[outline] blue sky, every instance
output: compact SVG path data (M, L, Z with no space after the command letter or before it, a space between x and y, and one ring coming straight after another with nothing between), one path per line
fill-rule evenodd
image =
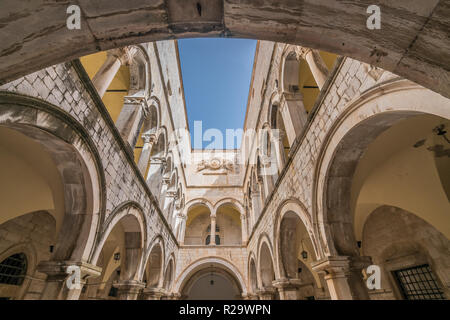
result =
M198 147L194 143L194 121L201 120L203 133L208 129L213 128L219 129L224 136L223 148L228 148L225 141L226 129L242 129L243 127L251 77L257 40L211 38L204 39L183 39L178 41L184 89L189 126L191 133L192 148ZM203 141L202 147L211 146L211 141ZM240 136L234 148L239 148L241 141ZM219 148L220 144L214 144L215 148Z

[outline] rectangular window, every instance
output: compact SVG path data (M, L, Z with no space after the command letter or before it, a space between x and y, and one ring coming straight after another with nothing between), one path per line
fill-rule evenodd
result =
M445 299L445 297L437 282L436 278L428 264L423 265L397 270L393 272L405 299L410 300L438 300Z

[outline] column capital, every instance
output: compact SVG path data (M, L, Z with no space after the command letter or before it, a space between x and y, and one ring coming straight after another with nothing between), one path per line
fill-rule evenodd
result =
M119 48L108 50L107 53L108 56L112 56L116 58L120 61L122 65L130 65L137 51L137 48L133 46L129 46L127 47Z
M343 274L349 271L350 265L350 256L329 256L313 263L310 265L315 272L327 275L332 275Z
M156 140L156 135L153 133L145 133L142 136L143 141L144 139L144 143L149 143L153 144Z
M300 92L283 92L281 96L281 111L285 109L286 109L287 105L286 104L287 101L303 101L303 94Z
M250 293L246 293L248 294L242 294L243 301L244 300L258 300L259 298L260 297L256 294Z
M140 281L134 280L119 280L113 284L114 287L118 289L119 293L132 294L136 294L140 292L141 290L145 288L145 283Z
M37 269L39 272L47 274L51 278L55 280L63 280L68 277L69 273L67 271L69 267L75 266L80 268L81 276L81 281L85 282L87 278L92 277L96 277L101 275L102 268L85 262L79 261L42 261L38 264Z
M276 289L272 287L265 287L265 288L258 290L257 293L260 298L260 300L272 300L276 292Z
M371 264L371 257L365 256L354 256L356 257L348 256L329 256L313 263L312 264L312 269L317 272L327 275L335 276L347 274L353 270L360 270L367 267Z
M186 220L187 218L184 214L180 212L180 213L177 214L176 217L182 220Z
M273 281L272 284L275 288L280 289L289 289L298 288L302 286L302 282L300 279L294 278L281 278Z
M164 288L156 287L147 287L143 289L142 293L147 299L148 300L160 300L161 298L162 297L166 295L166 291Z
M298 53L301 58L306 59L306 56L310 53L312 53L312 49L310 48L302 47L298 46L296 52Z
M168 197L176 199L177 197L177 191L172 189L168 190L167 189L165 196L166 197ZM170 184L170 181L169 182Z
M125 96L124 99L124 104L132 104L136 105L136 107L140 106L144 107L146 105L147 101L145 97L141 96Z
M169 294L166 294L166 298L169 300L180 300L181 296L181 294L177 293L173 293Z

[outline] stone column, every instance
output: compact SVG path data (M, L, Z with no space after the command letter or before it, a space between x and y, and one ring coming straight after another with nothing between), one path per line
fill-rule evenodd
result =
M306 60L316 82L320 90L322 88L328 76L328 69L318 51L309 48L299 47L300 54L302 58Z
M159 194L161 194L162 172L166 162L167 161L163 158L154 157L150 159L150 165L146 180L149 187L151 191L155 196L157 199Z
M247 218L244 212L240 216L241 220L242 238L242 245L246 245L248 240L248 234L247 232L248 228L247 224L248 224Z
M133 154L134 149L138 138L139 133L142 127L144 121L145 115L148 110L147 102L145 97L134 97L128 96L124 98L124 104L118 118L116 122L116 126L122 137L128 144L130 152Z
M156 140L156 136L153 134L144 134L142 137L143 141L144 139L144 144L142 150L138 163L138 167L143 176L144 176L149 162L153 144Z
M100 97L103 97L105 93L118 71L121 65L129 65L131 62L137 50L133 47L126 47L124 48L108 50L107 55L107 59L93 78L92 81Z
M171 300L180 300L181 298L181 294L177 293L173 293L169 295L168 294L168 299Z
M155 287L148 287L144 289L143 290L142 295L143 295L145 300L161 300L161 299L166 293L164 289L163 288Z
M330 293L331 299L336 300L350 300L369 299L368 293L363 280L362 269L370 264L370 258L366 257L333 256L332 256L330 256L312 264L313 270L319 273L324 274L324 278L327 283Z
M176 200L176 196L177 196L176 190L170 189L165 192L164 199L164 204L162 209L164 214L166 215L166 219L169 225L170 225L171 217L170 219L171 210L171 206L174 202Z
M307 114L303 102L303 97L301 93L289 93L287 92L282 95L281 107L280 111L282 115L285 126L286 132L290 146L292 146L297 136L301 133L307 122Z
M76 300L79 298L83 286L89 277L98 277L101 273L102 268L83 262L61 261L43 261L38 264L37 269L40 272L47 274L46 283L41 298L43 300ZM78 274L72 269L79 268L79 281L78 285L76 277L71 277Z
M127 281L135 278L142 256L141 240L141 236L140 232L125 232L125 250L124 254L125 258L121 265L121 274L120 272L121 279L119 280Z
M259 297L260 300L273 300L275 295L275 289L273 288L266 288L259 290L257 293Z
M284 150L283 139L286 133L278 129L273 137L276 157L277 159L277 164L278 172L281 173L287 160L285 156ZM274 133L274 130L271 131Z
M247 293L246 295L242 295L243 300L259 300L259 296L257 294Z
M298 300L298 295L297 291L298 289L301 285L301 280L299 279L293 279L284 278L273 281L273 286L277 288L279 292L281 301L282 300Z
M274 157L261 156L261 161L262 169L264 177L263 176L264 194L266 195L266 199L269 197L274 186L274 182L273 176L278 173L277 172L277 168L276 164L273 163L272 158Z
M145 288L145 284L146 283L135 280L122 280L113 284L118 290L118 299L121 300L137 300L139 293Z
M161 209L164 213L164 209L166 200L166 194L168 193L168 189L170 182L170 178L169 174L171 173L165 173L162 178L161 183L162 183L160 192L159 203Z
M256 224L257 221L261 213L262 200L261 197L259 190L253 190L251 194L251 204L253 212L254 222L253 220L253 225ZM255 188L257 187L256 185Z
M186 224L186 217L184 214L180 213L177 216L180 222L179 221L179 226L177 234L177 239L180 245L184 245L184 241Z
M216 217L215 215L211 215L211 221L210 238L210 245L216 245L215 239L216 223Z

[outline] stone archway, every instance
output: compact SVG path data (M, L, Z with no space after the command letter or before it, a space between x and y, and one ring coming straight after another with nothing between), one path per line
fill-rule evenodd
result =
M383 205L374 210L367 218L364 224L361 252L365 255L371 256L373 263L381 268L380 290L369 290L370 298L374 300L379 299L426 299L430 300L439 299L449 299L449 280L450 240L446 237L433 226L415 214L404 209L387 205ZM407 274L411 275L408 279Z
M232 300L236 299L240 299L248 293L242 276L237 268L231 263L221 258L212 257L198 260L184 269L178 277L174 287L174 291L180 294L182 299L191 299L195 298L208 299L228 299ZM224 292L219 291L223 288Z
M104 218L105 195L102 190L105 182L102 166L98 153L93 143L80 124L65 112L50 104L41 100L12 93L1 92L0 97L0 126L19 132L39 145L50 156L61 179L63 192L62 218L58 226L58 236L53 253L49 261L41 261L38 268L40 272L49 274L48 280L56 279L48 282L43 294L42 299L70 298L78 298L80 290L68 290L59 279L67 266L77 263L83 268L84 276L97 275L98 270L85 261L91 261L99 227Z
M249 280L249 289L251 289L251 293L255 296L258 292L258 280L256 264L254 254L252 253L249 255L250 257L248 264L249 272L248 270Z
M306 209L302 203L295 199L290 199L285 201L280 205L274 225L275 244L275 259L278 264L279 273L275 285L280 292L280 298L292 300L303 299L316 299L318 295L323 296L324 290L319 275L313 271L311 266L317 259L317 246L314 235L310 217Z
M275 281L276 277L275 273L273 255L270 243L265 234L260 240L258 255L258 262L257 269L259 277L259 289L258 293L261 300L270 300L274 299L277 295L277 290L274 288L273 283Z
M135 300L144 285L141 281L141 270L143 262L143 255L144 247L147 241L146 219L140 206L132 202L125 202L114 210L109 216L102 229L93 258L93 262L102 267L101 281L97 281L100 285L93 288L90 296L95 297L104 289L103 280L108 280L117 269L118 271L117 281L112 285L117 289L117 295L118 299Z
M368 7L358 2L351 3L343 2L316 3L310 1L266 0L262 1L250 0L246 1L224 0L207 1L161 0L150 5L143 0L130 3L118 2L110 5L79 1L82 14L80 31L66 29L67 4L36 1L25 10L20 2L10 2L0 15L0 20L8 21L1 32L3 40L0 49L0 71L2 83L47 66L94 52L127 45L174 38L197 37L230 37L249 38L297 44L351 57L386 69L449 96L450 92L448 63L450 44L446 37L449 23L446 1L425 2L421 0L410 1L408 6L395 2L380 4L382 22L380 31L367 29ZM40 15L41 19L36 19L36 14Z
M389 83L379 88L372 90L356 100L351 102L330 131L322 149L316 169L315 180L315 185L313 190L316 203L313 218L320 239L319 243L320 247L319 254L323 260L314 267L317 271L326 271L332 298L357 298L368 299L367 288L362 281L361 270L370 264L370 258L360 256L358 245L355 237L351 204L351 187L356 167L367 148L378 136L401 121L422 114L430 114L450 119L449 102L441 96L422 89L404 80ZM347 282L336 283L339 270L346 269L348 273ZM379 89L383 90L383 96L376 96Z
M164 273L163 288L168 295L171 291L173 285L175 269L175 260L173 254L170 257L168 262Z

